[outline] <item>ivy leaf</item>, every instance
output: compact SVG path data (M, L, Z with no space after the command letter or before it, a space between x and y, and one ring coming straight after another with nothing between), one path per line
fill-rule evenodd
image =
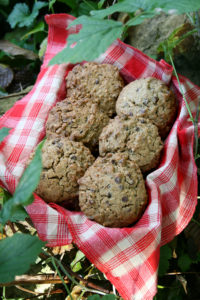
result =
M123 29L123 23L111 20L102 20L86 16L81 16L75 20L70 24L69 28L75 25L82 24L82 28L78 34L73 34L68 37L68 43L66 48L59 53L50 61L49 65L65 63L69 62L74 63L80 62L84 60L88 61L92 61L96 58L101 54L106 51L110 44L122 35ZM77 44L72 48L71 45L75 43Z
M12 129L10 128L2 127L4 128L0 129L0 142L2 142L4 138L8 135L10 130Z
M125 0L122 2L120 2L109 7L108 8L96 11L91 11L90 13L91 15L101 19L106 17L116 12L125 12L132 13L137 11L138 10L147 11L151 11L157 7L159 7L158 3L161 1L143 0Z
M29 27L34 21L38 15L40 9L48 5L48 3L38 1L34 3L33 8L31 14L28 5L24 3L17 3L14 7L7 20L12 28L16 27L17 23L19 27L23 27L24 26Z
M6 238L0 241L0 262L1 260L0 269L0 283L6 283L14 280L16 275L21 275L28 271L32 263L34 263L37 257L45 243L38 239L38 237L24 234L19 234L15 233L12 237Z
M169 267L169 260L172 256L172 252L171 248L167 245L166 245L160 248L160 259L159 264L158 275L161 276L165 275Z
M24 212L23 214L23 206L25 206L33 202L33 198L34 199L32 194L36 188L39 182L40 178L40 174L42 170L41 153L41 148L43 145L43 143L40 143L35 153L34 157L32 161L26 169L21 178L13 196L13 197L8 200L4 205L1 211L0 212L0 223L5 224L8 220L13 221L24 219L26 216Z

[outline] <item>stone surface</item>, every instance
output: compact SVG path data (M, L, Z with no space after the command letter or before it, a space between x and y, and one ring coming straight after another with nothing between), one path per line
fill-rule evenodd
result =
M183 28L186 32L192 29L192 26L187 16L185 15L167 15L162 13L151 19L146 19L142 24L130 28L128 38L126 42L133 46L137 48L149 56L154 58L158 60L164 57L161 54L158 55L157 49L161 42L167 39L174 30L178 28ZM177 47L174 52L174 58L175 64L179 73L187 77L196 84L200 86L200 57L199 53L200 45L200 38L197 34L194 36L190 36L181 43L181 46Z

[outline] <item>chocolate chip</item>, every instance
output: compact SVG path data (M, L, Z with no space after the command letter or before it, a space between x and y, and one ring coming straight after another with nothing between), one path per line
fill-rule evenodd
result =
M58 148L62 148L63 144L64 143L59 142L57 145Z
M77 160L77 158L74 154L73 156L71 156L72 161L73 160Z
M143 102L144 105L146 106L148 104L149 100L148 99L144 99Z
M120 177L116 177L115 180L115 181L117 184L121 183L121 178Z
M156 104L158 102L159 98L157 97L153 97L152 100L153 104Z
M140 130L139 126L138 128L137 126L135 129L136 132L139 132Z
M128 202L128 198L129 197L126 196L122 197L122 202Z
M97 79L95 82L95 84L99 84L99 80Z
M145 114L146 110L145 108L141 108L139 111L139 112L141 115Z
M123 185L119 185L119 189L122 190L124 190L124 186Z
M116 163L116 161L115 160L111 160L111 163L115 165Z
M111 198L112 196L113 195L109 192L107 195L108 198Z

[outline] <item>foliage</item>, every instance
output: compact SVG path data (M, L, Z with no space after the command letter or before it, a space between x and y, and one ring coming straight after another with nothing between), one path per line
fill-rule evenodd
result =
M75 63L80 60L93 60L107 49L108 45L121 35L123 31L122 23L111 20L102 20L91 17L81 16L74 21L70 24L69 28L75 25L82 24L83 28L79 33L74 35L70 35L68 39L68 46L51 60L51 64L58 63L68 62ZM72 43L77 43L73 48Z
M96 58L107 49L116 38L121 38L126 35L126 33L129 27L140 24L147 18L150 18L163 11L169 14L172 10L177 13L189 12L200 9L200 3L195 0L188 2L181 0L174 10L174 2L170 0L165 1L161 0L147 0L143 1L139 0L134 1L130 0L123 0L105 9L92 11L90 12L91 16L86 17L82 16L78 18L70 24L69 28L73 25L81 24L82 26L78 34L73 34L69 36L66 48L56 55L50 62L50 64L59 64L63 62L77 63L85 60L90 61L94 60ZM120 23L112 19L112 21L112 25L109 31L108 21L111 21L111 20L102 20L105 18L117 12L125 12L129 14L130 18L125 24ZM71 47L72 43L77 43L72 49Z
M5 202L1 211L0 212L0 223L4 224L9 220L14 222L18 220L23 220L27 215L23 207L23 206L27 206L28 204L32 203L33 199L33 193L37 186L39 182L40 176L42 170L41 155L41 150L43 143L41 143L37 148L34 157L32 161L26 169L22 176L18 185L12 198Z
M8 21L11 27L12 28L13 28L17 25L20 27L26 26L27 27L31 25L39 14L39 10L44 7L47 6L47 3L39 1L38 1L36 2L35 2L31 13L30 13L28 5L24 3L18 3L14 6L13 10L8 17Z
M1 33L5 38L22 47L34 51L37 55L41 44L46 45L47 27L44 21L44 14L64 12L79 17L69 26L83 25L78 34L70 35L67 48L52 59L51 63L78 62L85 60L93 60L106 50L117 37L123 39L127 32L129 27L141 24L146 18L151 18L162 11L179 14L199 10L200 4L199 0L181 0L175 3L171 0L122 0L112 5L112 1L66 0L35 1L33 5L29 1L17 3L17 1L1 0L0 5L0 19L3 25ZM160 261L158 275L158 291L155 300L170 299L182 300L189 299L185 289L194 294L191 283L198 272L200 261L199 251L195 247L188 245L184 232L170 243L160 248ZM41 264L51 266L52 270L56 269L61 278L65 275L70 278L70 284L65 284L68 296L76 285L81 286L83 293L89 300L108 299L119 299L118 295L105 295L97 290L83 286L83 278L92 278L94 284L99 283L100 287L105 286L111 292L112 286L104 277L86 258L82 252L75 248L63 255L62 263L53 255L49 260L42 259ZM44 245L36 236L15 233L12 237L6 237L0 241L0 261L4 261L0 266L0 281L5 282L13 280L15 275L24 274L36 260ZM24 173L18 186L13 196L5 192L0 202L3 207L0 213L0 222L6 226L1 228L4 232L10 221L15 222L16 226L22 226L21 222L28 216L23 206L28 205L33 199L32 194L38 182L41 170L40 147L32 162ZM184 39L198 30L194 29L180 36L178 30L174 31L166 42L160 45L160 50L165 54L165 58L171 62L174 48L181 43ZM14 69L20 65L32 64L32 68L36 61L27 61L24 56L20 62L7 52L0 51L0 62L6 62ZM128 13L129 19L124 24L116 20L120 12ZM2 129L0 133L0 142L4 139L10 129ZM42 57L46 46L41 46ZM196 144L196 155L200 152ZM1 93L5 94L6 90L0 89ZM195 215L195 220L199 218L199 215ZM190 248L194 248L192 255ZM194 273L190 276L189 272Z
M16 275L21 275L28 271L30 264L34 263L37 257L45 243L41 241L38 237L24 234L20 234L16 233L11 237L6 238L0 241L0 259L1 263L0 268L0 283L4 283L12 281Z
M31 263L33 263L44 245L45 244L38 239L39 238L28 235L18 234L14 234L12 237L0 240L0 259L1 263L0 268L0 282L4 283L13 280L15 275L19 275L25 273L29 268ZM36 187L39 181L40 175L42 169L41 158L41 150L43 143L39 143L41 144L38 146L33 159L23 174L12 198L5 194L3 201L3 207L0 212L0 221L1 225L5 225L8 220L15 222L20 220L24 220L28 216L23 206L30 204L33 200L33 196L32 194ZM9 133L10 128L3 128L0 133L2 137ZM9 251L10 248L13 251ZM25 252L25 255L21 255ZM16 261L16 256L18 258Z

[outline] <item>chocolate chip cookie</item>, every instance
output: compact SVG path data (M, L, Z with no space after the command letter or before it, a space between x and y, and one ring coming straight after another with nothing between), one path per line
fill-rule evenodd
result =
M147 118L158 127L159 132L162 137L166 137L174 121L176 114L176 109L177 107L176 100L172 92L162 81L155 78L147 77L149 78L135 80L124 87L120 94L116 103L116 111L119 116L140 117Z
M163 144L159 135L157 127L148 120L143 118L134 118L122 119L118 116L111 120L110 120L109 124L104 128L100 136L99 141L99 152L102 157L107 153L124 152L128 154L129 159L136 162L143 172L147 172L158 165Z
M77 207L78 193L78 179L82 177L89 166L91 166L94 161L94 158L91 154L89 149L85 147L82 143L78 142L70 141L65 138L57 138L55 139L47 139L44 143L42 150L42 165L43 167L41 175L40 181L35 192L40 196L47 202L55 202L59 203L65 201L68 207L72 208Z
M79 190L79 204L81 209L89 219L93 220L105 226L112 227L126 227L138 220L143 212L147 203L147 195L142 174L136 163L128 159L127 155L120 153L115 154L107 154L104 158L98 157L92 166L88 168L84 176L78 181L80 185Z
M56 104L56 105L50 112L46 124L46 133L47 137L56 137L63 136L69 138L70 140L82 142L88 147L92 149L96 147L98 140L100 134L103 128L107 125L109 121L109 117L100 110L97 103L93 103L88 99L83 99L77 102L75 99L66 99Z
M98 103L102 111L110 116L115 112L115 106L117 98L124 85L124 81L120 75L118 68L110 64L99 64L92 62L90 62L83 65L76 65L69 73L66 79L67 91L67 97L72 97L77 99L86 98L90 98L91 102Z

